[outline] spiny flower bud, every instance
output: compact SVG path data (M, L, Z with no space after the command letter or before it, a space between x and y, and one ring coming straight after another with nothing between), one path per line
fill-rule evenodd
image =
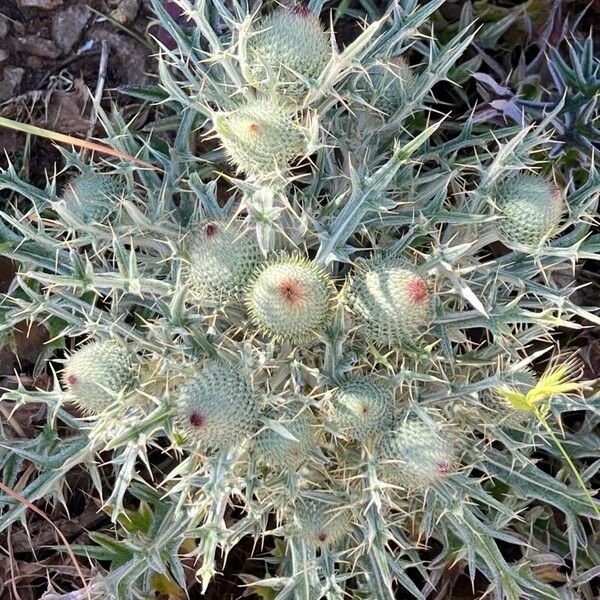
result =
M63 195L62 199L66 210L85 223L99 222L107 218L115 209L123 192L123 187L114 176L90 171L82 173L70 180L63 189Z
M255 236L250 232L244 230L239 220L229 223L222 221L206 221L199 224L194 232L185 241L185 249L187 253L187 260L182 269L183 280L189 287L189 298L200 304L220 304L226 302L240 293L245 289L253 273L262 260L262 255Z
M400 55L386 60L382 58L367 68L366 74L359 78L358 91L364 100L371 106L382 112L386 116L392 116L401 106L406 96L406 92L414 84L415 78L407 62Z
M256 326L266 335L275 340L300 343L313 337L323 329L330 317L333 287L328 275L321 269L306 259L286 256L268 263L251 282L247 298L247 307Z
M564 207L561 190L551 181L538 175L528 173L513 176L504 180L496 186L493 195L496 211L500 218L498 222L498 230L502 240L510 248L513 244L536 245L552 235L560 222Z
M181 385L176 397L175 408L177 422L186 435L186 440L202 449L218 450L232 447L238 445L255 431L258 409L257 401L249 378L239 369L220 361L214 361L186 379Z
M432 305L427 283L417 271L405 265L403 261L393 258L385 258L365 262L357 267L350 281L347 298L356 324L367 339L376 345L391 347L401 345L430 324L433 316Z
M333 407L333 422L346 437L364 441L377 434L386 431L390 427L393 416L394 402L394 394L392 389L382 383L372 376L353 377L342 384L337 391L332 401Z
M255 446L256 457L267 465L292 472L299 468L309 458L310 452L315 445L308 418L304 413L296 414L288 409L280 418L275 414L266 415L275 420L290 434L295 437L295 441L270 428L265 429L257 435L254 442Z
M248 51L249 69L253 85L260 88L269 89L298 100L308 91L306 81L316 80L324 69L331 56L331 48L328 35L322 28L318 16L304 6L296 6L291 8L285 7L280 8L259 22L256 33L248 41Z
M62 374L62 378L68 392L68 398L86 412L97 414L106 409L116 398L118 394L131 388L135 380L129 351L121 342L114 340L106 340L87 344L69 356Z
M381 479L386 482L408 489L423 490L433 485L445 477L455 467L456 457L455 449L444 433L439 427L433 428L418 418L411 418L399 423L396 428L385 433L376 449L375 454Z
M339 499L335 502L318 501L311 498L299 501L293 513L293 522L298 536L309 546L313 547L334 545L350 532L352 514L349 508L343 507Z
M252 100L244 106L227 113L217 113L214 117L214 126L224 148L232 162L238 169L250 176L263 176L272 174L288 167L291 161L306 151L306 136L293 111L272 100L266 99Z

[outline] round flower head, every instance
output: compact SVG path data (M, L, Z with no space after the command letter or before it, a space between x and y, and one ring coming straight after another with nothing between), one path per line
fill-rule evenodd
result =
M251 282L247 297L248 309L256 326L268 336L275 340L299 343L313 337L323 329L330 317L333 291L333 286L328 276L322 269L305 259L292 257L282 257L266 265Z
M433 485L448 475L455 465L456 459L455 449L440 428L433 428L418 418L411 418L399 423L397 427L385 433L378 446L375 453L379 469L380 477L383 481L409 489L423 490Z
M311 433L310 422L304 413L297 414L288 409L280 418L275 414L267 414L296 439L291 439L272 429L266 428L257 435L254 441L257 459L272 467L293 472L306 462L315 444Z
M239 370L223 362L216 361L209 364L193 375L187 378L181 385L176 396L175 409L177 423L185 433L188 442L204 450L221 450L238 445L254 432L257 418L258 406L249 378Z
M76 404L85 412L97 414L106 409L116 398L119 393L127 391L132 387L135 379L129 351L121 342L114 340L107 340L87 344L69 356L62 373L62 378L68 393L68 399Z
M398 56L387 59L381 59L369 66L363 76L359 78L358 91L364 100L370 105L387 116L392 116L402 105L407 92L414 84L415 79L407 62L402 57Z
M347 298L356 324L367 339L376 345L392 347L401 345L429 326L433 317L432 304L427 283L417 271L407 266L400 260L391 258L368 261L362 264L356 269L350 281Z
M80 220L86 223L99 222L107 218L116 208L123 193L123 187L115 177L107 174L89 171L82 173L70 180L63 189L63 201L65 209Z
M217 113L213 119L215 129L225 150L231 161L238 169L250 176L261 176L270 175L288 167L291 161L306 151L306 139L304 132L295 115L291 110L270 99L252 100L238 109L225 113Z
M331 48L328 34L323 29L317 15L304 6L296 6L291 8L281 7L259 22L256 31L249 40L247 49L251 83L257 87L270 90L300 100L308 91L307 82L318 78L331 58Z
M374 435L389 429L393 417L394 395L392 389L384 385L372 376L353 377L340 386L333 399L333 421L339 429L341 433L350 438L365 441Z
M536 245L552 235L559 224L563 213L564 205L561 191L553 182L538 175L530 174L521 174L509 177L495 186L493 197L496 213L501 217L498 221L498 231L502 241L509 247L515 244Z
M311 499L300 500L294 510L292 519L298 536L309 546L313 547L334 545L341 541L343 537L349 533L352 525L351 519L352 515L350 510L342 506L341 502L333 503Z
M262 260L261 252L255 237L251 232L244 231L240 222L205 221L197 225L196 229L186 241L187 261L183 268L183 280L189 286L188 291L190 299L201 304L221 304L241 293L246 287L253 273Z

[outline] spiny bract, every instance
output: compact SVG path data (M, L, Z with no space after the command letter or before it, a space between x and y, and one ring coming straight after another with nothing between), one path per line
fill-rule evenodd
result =
M249 378L241 370L221 361L214 361L186 379L181 385L176 396L175 409L178 424L184 432L188 443L209 450L225 449L239 444L255 431L258 412L258 404Z
M249 69L253 85L265 89L269 89L298 100L308 91L307 83L318 78L330 59L331 51L328 35L323 29L317 15L304 6L280 8L260 21L248 43L248 51Z
M284 256L269 263L263 268L250 284L247 300L248 309L256 326L268 336L276 340L295 342L305 341L313 337L323 329L329 319L331 310L333 287L328 275L319 267L305 259L289 256Z
M97 414L106 409L116 398L119 393L126 391L133 385L135 379L129 351L125 345L116 340L105 340L87 344L69 356L62 374L63 381L68 391L68 399L76 404L86 412Z
M187 256L183 269L183 280L188 286L189 299L200 304L218 304L226 302L245 289L254 271L263 259L254 233L244 230L240 222L236 221L229 223L222 221L206 221L199 224L184 242Z
M263 176L278 172L288 167L291 161L306 152L306 133L293 110L271 99L256 99L233 111L224 113L216 113L213 119L215 129L227 154L234 165L249 176Z
M350 532L352 512L343 505L339 499L334 502L319 501L311 498L299 500L294 510L292 519L296 530L296 535L308 545L312 547L334 545Z
M353 377L340 385L332 400L333 409L332 420L341 433L350 438L364 441L377 434L386 431L391 425L394 407L394 394L392 388L388 386L373 376L364 376L362 377Z
M427 424L420 419L412 417L398 423L395 428L385 433L378 446L375 453L380 477L383 481L409 489L424 490L445 477L455 467L456 457L455 449L443 430L439 427L433 427Z
M103 173L91 171L85 171L72 179L65 185L62 195L62 200L66 209L73 215L85 223L99 222L107 218L117 207L124 188L116 177Z
M310 426L310 422L305 413L298 413L288 408L281 417L276 414L267 414L267 416L275 420L290 434L295 437L296 441L284 436L276 430L267 427L257 435L254 441L256 458L270 466L293 471L301 466L309 457L311 451L315 445Z
M358 91L363 100L386 116L392 116L401 106L408 91L414 83L415 78L406 60L401 55L387 59L380 59L367 68L365 75L359 80Z
M511 176L496 185L492 198L499 216L498 230L503 242L510 247L514 244L535 245L552 236L560 222L564 207L561 190L551 181L539 175L529 173Z
M352 276L348 290L347 298L355 323L368 340L376 345L393 347L401 345L430 324L433 316L431 299L427 283L421 275L411 267L406 266L402 260L393 258L384 258L364 262L357 266Z

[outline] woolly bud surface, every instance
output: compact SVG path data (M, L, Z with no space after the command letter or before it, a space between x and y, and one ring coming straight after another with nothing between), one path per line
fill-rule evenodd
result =
M407 92L414 84L415 78L407 62L402 57L398 56L386 60L381 59L369 66L365 75L360 78L358 85L358 90L362 97L367 103L388 116L393 115L401 107Z
M306 81L316 80L324 69L331 56L331 48L328 34L323 29L317 15L304 6L298 6L293 8L281 7L258 23L257 31L248 42L249 69L253 85L264 88L270 88L279 93L298 100L307 92Z
M266 99L252 100L242 107L227 113L217 113L214 118L214 126L224 148L231 161L239 170L249 175L258 177L272 174L288 167L291 161L306 151L306 136L293 111L272 100Z
M343 434L353 439L364 441L376 434L384 432L390 427L393 415L394 401L394 395L392 389L384 385L372 376L351 378L340 386L333 399L333 421Z
M291 410L287 410L279 419L275 413L267 415L275 420L293 436L297 441L291 439L272 429L268 428L259 433L255 439L255 450L257 458L272 467L293 471L300 467L308 459L311 450L315 445L311 432L309 420L304 413L294 414Z
M72 354L68 359L62 374L62 378L68 392L68 398L86 412L96 414L106 409L115 399L120 392L126 391L134 384L134 375L129 351L121 342L114 340L107 340L87 344Z
M453 468L456 459L455 450L449 440L439 428L429 426L419 419L412 418L402 422L394 429L385 433L376 450L377 463L380 471L380 476L383 481L409 489L423 490L433 485L448 475Z
M494 191L493 198L497 213L500 217L498 224L498 231L503 242L509 247L516 243L526 245L537 245L546 238L550 237L560 222L564 207L561 190L551 181L538 175L526 173L509 177L497 185Z
M431 298L427 283L417 271L404 265L401 260L390 258L369 261L360 265L352 276L348 290L348 303L352 311L355 322L368 340L379 346L397 346L410 339L431 323L433 315Z
M219 304L226 302L245 289L253 273L263 259L255 237L252 233L244 231L241 224L236 221L229 223L218 221L206 221L199 224L196 231L186 240L187 262L183 268L183 280L189 287L188 293L191 300L198 303Z
M256 326L266 335L275 340L299 343L313 337L324 328L330 316L333 291L333 286L328 276L322 269L305 259L292 257L282 257L266 265L250 284L247 300L248 309Z
M176 397L175 408L177 423L185 433L188 442L202 449L219 450L236 446L255 431L258 409L257 402L249 378L241 371L223 362L217 361L210 363L195 374L188 377L181 385Z
M313 547L334 545L342 539L351 530L351 511L347 508L332 503L310 499L304 499L297 504L293 515L293 522L296 528L297 534L306 544Z
M123 192L123 187L115 176L94 172L84 172L75 177L68 182L63 190L63 199L65 207L70 213L85 223L97 222L106 219L115 209Z

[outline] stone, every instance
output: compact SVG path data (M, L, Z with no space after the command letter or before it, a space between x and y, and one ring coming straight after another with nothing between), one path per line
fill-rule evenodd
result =
M3 71L3 77L0 81L0 102L11 98L15 93L23 78L25 71L23 68L17 67L10 68L6 66Z
M44 58L55 59L60 56L61 52L57 46L50 40L39 37L35 35L29 35L17 37L15 46L17 51Z
M82 4L74 4L55 13L52 19L52 38L56 45L61 49L64 54L68 54L80 38L85 27L91 15L89 8Z
M7 61L9 57L9 53L5 50L4 49L0 49L0 65Z
M17 5L22 8L37 8L45 10L52 10L62 5L64 0L17 0Z
M136 18L139 8L139 0L121 0L118 7L113 11L111 12L111 16L114 20L123 25L126 25L130 23Z
M6 37L8 33L9 29L9 23L8 19L1 15L0 16L0 39L2 39Z

